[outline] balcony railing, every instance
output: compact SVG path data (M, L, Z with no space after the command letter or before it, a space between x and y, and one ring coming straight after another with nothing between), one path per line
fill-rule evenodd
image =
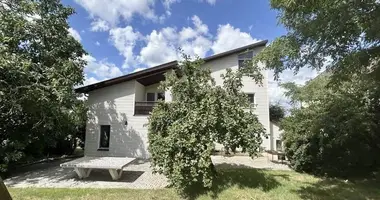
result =
M146 101L144 102L135 102L135 115L149 115L150 113L153 109L153 108L157 103L158 102Z

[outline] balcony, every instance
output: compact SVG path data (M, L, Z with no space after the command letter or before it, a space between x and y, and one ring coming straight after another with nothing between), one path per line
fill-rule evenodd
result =
M134 114L137 115L149 115L150 113L153 109L153 107L158 103L155 101L145 101L143 102L135 102L135 109Z

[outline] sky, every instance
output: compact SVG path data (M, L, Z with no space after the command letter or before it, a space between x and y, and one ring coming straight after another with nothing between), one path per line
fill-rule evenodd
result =
M262 40L272 41L276 38L287 33L286 29L278 23L276 11L270 8L269 0L62 0L63 4L73 7L76 13L69 18L70 34L81 43L88 54L84 58L88 63L84 70L85 74L85 85L134 72L178 59L180 55L177 48L181 48L187 55L205 57L253 43ZM316 76L318 72L305 68L296 75L291 71L285 71L280 77L281 82L293 81L299 84L304 84L308 80ZM271 102L275 103L286 104L287 100L283 95L284 90L278 87L278 81L273 81L273 72L269 71L269 97Z

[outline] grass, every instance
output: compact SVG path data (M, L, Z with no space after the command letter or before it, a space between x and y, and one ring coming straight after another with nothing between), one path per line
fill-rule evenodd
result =
M289 171L277 171L253 169L244 168L242 169L220 169L218 177L212 189L208 191L198 190L191 191L191 198L203 200L210 199L254 199L267 200L271 199L292 200L302 199L325 200L335 199L340 200L346 199L361 200L380 199L380 180L358 180L346 182L338 179L323 179L308 175ZM14 199L26 199L30 200L39 199L62 199L69 200L80 199L103 200L109 200L126 199L130 200L161 199L181 199L174 190L169 188L154 190L112 189L59 189L37 188L9 188L10 193Z

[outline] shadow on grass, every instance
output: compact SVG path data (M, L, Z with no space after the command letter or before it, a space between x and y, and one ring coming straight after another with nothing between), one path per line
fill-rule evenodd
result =
M228 189L232 187L236 187L240 189L248 188L251 189L260 189L265 192L269 191L280 186L280 184L275 178L275 176L280 176L285 179L289 179L288 175L274 175L265 173L265 170L261 169L250 168L243 165L239 165L227 164L223 163L221 167L217 165L216 168L217 172L217 176L214 180L213 185L211 189L206 189L198 187L192 187L185 191L185 194L188 199L195 199L201 195L206 194L211 194L212 198L216 199L223 191ZM229 167L226 166L229 165Z
M346 182L338 179L325 179L316 183L310 184L312 185L302 187L295 191L302 199L325 200L333 199L336 200L361 200L376 199L380 199L380 179L371 179L351 181Z

